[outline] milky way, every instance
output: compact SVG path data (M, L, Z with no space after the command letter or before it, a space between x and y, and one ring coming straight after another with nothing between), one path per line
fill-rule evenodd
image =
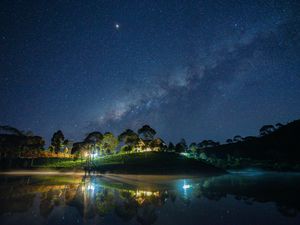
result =
M256 135L261 125L289 121L300 118L300 18L299 14L300 4L296 1L211 1L140 1L37 1L1 1L0 6L3 10L0 15L0 64L1 70L0 83L0 124L7 124L42 135L48 140L55 130L61 129L69 139L81 140L88 131L97 130L104 132L109 130L118 133L127 128L136 129L144 124L149 124L157 130L158 135L169 141L177 141L183 136L189 141L200 141L206 138L222 141L237 134L244 135Z

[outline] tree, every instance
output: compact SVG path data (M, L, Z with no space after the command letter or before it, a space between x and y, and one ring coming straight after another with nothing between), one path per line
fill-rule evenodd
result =
M77 155L75 156L79 157L83 158L84 154L89 152L89 144L85 142L77 142L75 144L74 142L71 152L71 154Z
M20 136L21 136L25 135L21 132L23 131L21 131L16 128L6 125L4 126L0 126L0 131L5 132L3 133L10 134Z
M156 133L156 131L148 125L144 125L143 127L138 130L138 134L140 135L142 139L147 140L153 140L154 137Z
M45 142L42 137L36 136L27 136L22 132L16 128L9 126L0 126L0 157L19 157L23 154L24 155L25 153L26 157L37 157L37 153L44 148Z
M229 144L233 143L233 140L232 139L228 139L227 138L226 143Z
M168 151L174 151L175 149L175 147L173 143L171 142L169 142L168 149Z
M198 144L199 149L200 148L204 148L215 147L219 145L219 142L216 142L212 140L204 140Z
M89 133L86 137L84 141L86 143L89 145L89 150L91 154L95 153L100 150L101 142L103 138L103 136L101 132L94 131L94 132Z
M203 160L207 160L208 159L207 155L203 152L201 153L200 154L199 158Z
M48 151L52 153L54 153L55 150L53 146L51 144L48 148Z
M187 149L187 145L185 139L181 139L181 140L180 142L176 144L175 149L176 152L179 153L185 152Z
M264 136L269 134L275 131L275 127L272 125L264 125L259 131L261 136Z
M166 149L167 148L165 143L162 139L158 138L157 138L153 140L152 140L149 145L150 145L150 148L155 151L161 151Z
M61 130L58 130L58 131L54 133L52 138L51 140L51 144L54 148L55 153L58 153L63 145L65 139L63 134Z
M31 131L27 131L23 132L25 131L21 132L26 136L32 136L30 137L34 136L33 132Z
M69 146L71 143L68 139L65 139L63 143L63 152L67 154L70 153Z
M139 140L139 138L138 134L137 134L133 131L130 129L128 129L126 130L118 136L119 143L120 142L124 142L128 147L129 145L129 149L133 149L133 147L134 147L138 144Z
M118 139L110 132L106 132L103 136L103 138L101 144L101 148L103 152L107 154L114 153L119 143Z
M239 135L237 135L233 137L233 141L236 142L242 142L243 140L243 138Z
M101 132L94 131L94 132L89 133L84 140L84 142L89 143L91 143L95 144L101 142L101 141L103 138L103 136Z
M189 145L189 149L194 155L197 151L197 144L194 142Z
M129 145L125 145L121 147L120 152L123 153L127 153L131 151L132 151L132 147L128 146Z
M244 137L243 140L244 141L252 141L256 139L256 137L252 136L246 136L248 137Z

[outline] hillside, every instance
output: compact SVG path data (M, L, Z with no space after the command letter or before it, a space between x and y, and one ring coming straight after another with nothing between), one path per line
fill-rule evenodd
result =
M193 173L208 174L224 173L222 170L207 164L199 160L187 158L178 154L173 153L159 152L146 152L142 153L137 153L125 154L109 156L95 160L93 167L96 170L102 172L130 173L145 174L151 174L155 173L164 174L168 174L172 173L181 174Z
M300 163L300 120L297 120L290 123L279 128L273 132L267 135L260 137L253 138L252 140L247 140L229 144L220 145L212 148L207 148L203 151L209 156L214 156L218 158L224 159L230 156L235 157L248 158L258 160L272 160L278 162L283 162Z
M187 157L174 153L158 152L145 152L141 153L119 154L106 156L101 158L95 159L92 162L91 170L104 173L108 172L113 173L144 174L219 174L226 173L221 169L217 168L199 160L187 158ZM61 169L63 170L84 169L87 163L79 161L75 161L66 159L66 160L38 161L35 163L34 168Z

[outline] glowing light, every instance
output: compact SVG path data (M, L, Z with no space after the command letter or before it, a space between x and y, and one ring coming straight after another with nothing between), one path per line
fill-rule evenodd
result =
M99 156L98 153L94 153L90 155L93 157L94 158Z
M191 185L187 184L184 184L183 186L183 190L184 188L185 190L191 188Z
M136 192L136 201L140 204L141 204L147 199L145 198L153 196L155 197L159 197L159 191L154 192L150 191L138 190Z
M89 184L87 187L88 190L94 191L95 188L93 184Z
M152 151L152 149L148 147L143 151L148 152Z
M117 29L121 28L120 27L120 26L117 22L115 25L116 30Z

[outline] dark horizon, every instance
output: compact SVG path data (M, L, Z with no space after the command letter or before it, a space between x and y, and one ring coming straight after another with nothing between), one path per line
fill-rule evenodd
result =
M211 139L222 142L236 135L246 136L259 134L258 129L265 124L287 123L300 118L300 30L299 1L255 1L249 2L225 1L176 1L102 1L76 2L44 1L1 1L0 28L1 67L0 82L0 125L8 125L43 136L48 143L53 133L58 130L62 130L66 138L78 141L83 139L86 133L97 130L103 132L110 131L117 135L128 128L135 130L147 123L156 130L158 135L166 141L178 142L183 137L189 142Z

